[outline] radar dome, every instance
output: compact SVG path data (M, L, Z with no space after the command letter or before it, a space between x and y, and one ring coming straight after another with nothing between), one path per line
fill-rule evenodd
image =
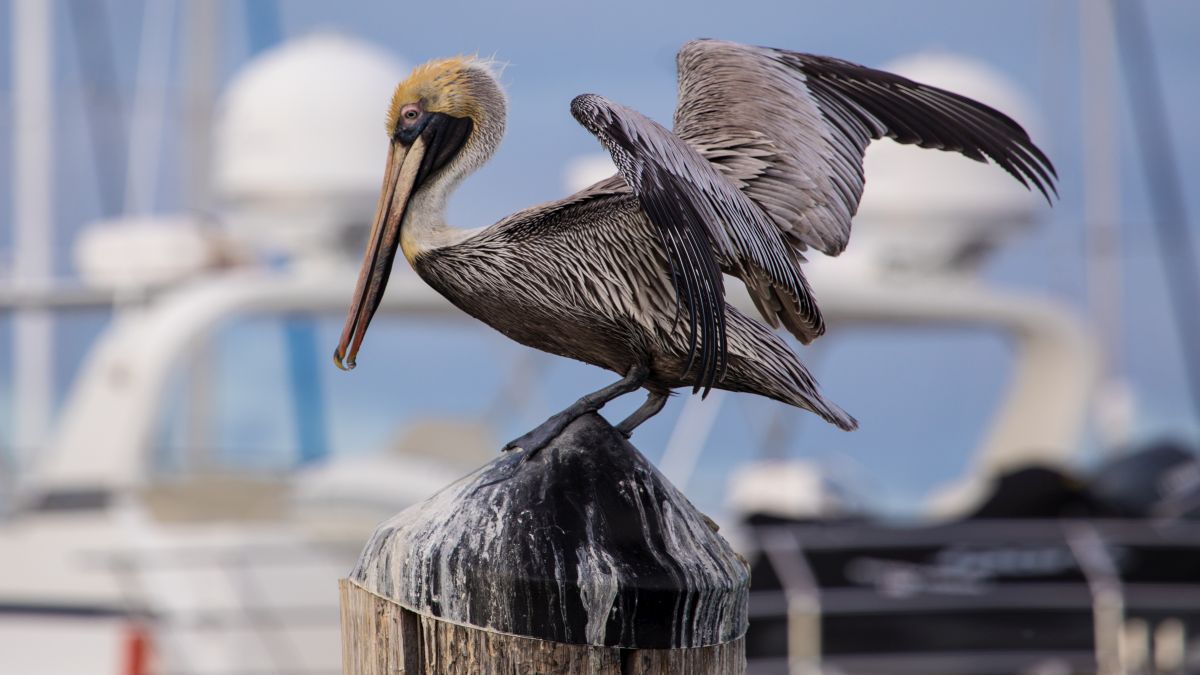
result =
M345 228L369 223L377 197L387 150L385 115L393 88L407 74L407 67L388 52L370 44L338 34L318 33L291 40L258 56L236 74L219 102L214 133L214 186L227 211L226 219L237 234L262 247L280 249L294 254L349 238Z

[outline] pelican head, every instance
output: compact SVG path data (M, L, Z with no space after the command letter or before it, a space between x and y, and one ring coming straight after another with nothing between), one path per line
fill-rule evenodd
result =
M386 119L389 147L380 199L349 313L334 359L339 368L352 370L364 334L382 298L398 247L403 247L410 262L416 255L416 245L410 246L405 230L414 222L441 219L449 192L460 180L488 160L503 136L506 110L505 97L489 62L469 56L432 61L416 68L395 90Z

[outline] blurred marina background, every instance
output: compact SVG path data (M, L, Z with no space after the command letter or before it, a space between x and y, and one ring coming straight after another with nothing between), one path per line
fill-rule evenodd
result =
M737 525L751 514L806 520L833 515L910 526L958 520L986 503L1000 475L1034 465L1075 478L1169 441L1188 459L1200 440L1196 293L1185 215L1200 184L1200 80L1195 73L1200 5L1188 0L955 2L951 0L727 3L392 3L247 0L2 0L0 9L0 293L0 673L337 673L336 586L374 523L487 461L502 444L612 375L525 349L455 311L398 265L386 305L351 374L330 364L378 192L386 145L384 114L392 89L414 64L457 53L487 54L501 63L510 100L507 138L494 160L467 182L450 207L451 224L471 228L580 188L612 172L605 154L567 112L571 96L595 91L668 123L674 107L674 51L689 38L713 37L834 56L895 71L988 102L1022 122L1058 167L1061 198L1050 207L995 168L881 140L867 154L867 191L847 254L811 262L813 284L831 320L828 335L800 351L830 397L861 420L861 430L847 435L791 408L746 396L677 397L634 436L637 446L742 546L754 543ZM616 420L638 403L629 397L605 411ZM78 653L52 653L65 638L79 645Z

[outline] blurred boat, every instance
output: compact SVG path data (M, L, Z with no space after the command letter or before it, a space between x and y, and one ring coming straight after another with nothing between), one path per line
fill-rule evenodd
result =
M751 674L855 673L989 675L1024 673L1182 673L1200 670L1200 510L1200 464L1193 448L1119 448L1130 418L1129 401L1103 401L1100 347L1073 315L1038 298L1016 296L949 271L964 272L966 255L987 251L1024 219L997 187L978 183L951 190L960 200L937 198L946 185L969 179L888 150L869 171L873 181L856 225L879 251L863 268L877 275L875 283L836 286L857 297L844 305L863 309L859 321L895 320L944 325L962 322L1000 334L1017 346L1011 386L965 476L933 494L917 521L902 522L856 507L811 464L768 462L743 468L731 483L730 503L753 570L747 659ZM966 94L987 101L1004 90L988 74L956 60L925 57L893 66L902 74L945 86L950 79ZM1126 452L1090 473L1080 469L1088 414L1097 415L1103 442ZM1020 110L1019 102L1009 101L999 108ZM903 296L923 286L907 303Z
M153 649L158 660L154 673L337 673L339 653L334 579L344 574L374 524L482 462L480 455L418 452L343 460L318 468L273 476L215 475L210 470L160 471L157 445L172 373L187 364L196 343L233 318L342 312L354 273L299 268L289 272L235 269L182 284L123 314L95 343L68 397L52 447L35 463L18 493L18 508L0 528L0 667L30 666L16 672L78 672L83 664L108 663L121 674L139 650ZM1072 447L1082 413L1089 367L1087 340L1056 306L1025 296L1000 294L968 284L913 280L906 284L847 278L823 291L829 319L840 323L948 325L994 323L1015 335L1020 355L1011 403L995 422L988 453L960 490L972 495L985 489L989 472L1003 470L1027 448ZM421 320L454 313L445 301L413 278L395 279L380 312ZM78 650L55 650L64 639L75 640ZM485 443L442 442L446 445L486 447ZM736 295L734 301L749 310L750 299Z
M376 115L404 69L390 55L350 38L318 33L266 52L234 79L218 110L212 181L221 206L219 216L125 214L89 224L75 243L78 283L17 285L0 289L0 310L111 313L112 319L88 349L45 447L27 457L7 491L0 527L0 673L184 674L340 673L336 579L345 575L374 524L487 461L493 444L486 428L474 423L425 421L407 425L401 438L370 457L330 457L319 380L313 371L316 318L342 315L354 285L353 253L371 215L381 165ZM288 356L286 378L274 381L245 379L237 385L252 397L283 401L295 413L295 454L265 467L256 447L229 456L205 430L212 422L215 339L235 323L249 319L277 322L285 339L272 347ZM396 278L380 313L424 320L457 311L421 284ZM183 416L183 440L167 437L169 418ZM181 379L186 386L183 413L176 408ZM313 86L329 97L315 105Z
M862 513L788 518L759 513L745 515L752 545L752 588L747 649L751 673L942 673L996 675L1012 673L1194 673L1200 664L1196 636L1200 621L1200 463L1191 449L1161 445L1129 454L1087 477L1034 464L1002 475L972 513L939 522L900 524Z
M0 525L0 671L36 673L340 673L336 579L346 573L374 524L457 478L486 460L490 439L464 437L471 427L458 424L456 436L436 428L437 442L417 437L377 456L320 463L282 473L223 468L216 458L163 472L159 444L173 373L188 362L196 342L236 317L340 313L353 286L354 271L343 274L234 271L185 284L122 316L96 341L70 393L52 444L19 484L12 509ZM380 313L427 317L455 311L420 284L395 283ZM257 383L259 395L287 396ZM152 650L154 662L137 654Z

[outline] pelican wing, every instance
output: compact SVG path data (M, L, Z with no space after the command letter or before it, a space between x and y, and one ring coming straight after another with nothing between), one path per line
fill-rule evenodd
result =
M724 367L725 339L722 270L742 278L762 316L775 328L782 324L805 343L824 333L823 320L799 266L809 246L833 256L844 250L863 188L863 154L871 140L887 136L899 142L958 152L977 161L992 160L1028 187L1036 187L1049 201L1056 177L1053 166L1017 123L994 109L967 98L895 75L831 58L710 40L690 41L678 54L679 94L673 133L636 111L591 94L574 99L571 113L609 149L620 174L661 236L669 260L679 310L686 310L690 328L690 358L700 364L699 387L709 388Z
M902 143L957 152L979 161L992 160L1026 186L1034 186L1049 199L1057 176L1051 163L1016 122L992 108L962 96L891 74L832 58L712 40L688 42L677 55L679 94L673 131L716 165L765 212L798 254L810 246L833 256L844 250L864 185L862 158L869 141L886 136Z
M726 355L725 310L722 271L727 271L743 279L764 316L781 316L797 336L807 341L823 332L823 325L810 290L780 232L761 209L694 148L657 123L632 109L588 93L572 100L571 112L584 127L593 132L610 152L622 178L635 193L643 210L658 230L668 258L679 311L686 311L689 328L689 369L698 364L697 389L709 390L724 371Z

